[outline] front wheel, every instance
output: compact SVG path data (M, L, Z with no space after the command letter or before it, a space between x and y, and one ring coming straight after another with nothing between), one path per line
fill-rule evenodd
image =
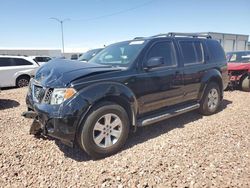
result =
M199 112L204 115L209 115L213 114L217 112L221 102L221 93L219 87L217 83L212 82L208 84L207 88L206 88L202 99L200 103L200 105Z
M241 87L243 91L249 92L250 90L250 80L248 76L247 76L242 80L241 85Z
M84 124L81 125L81 131L78 138L80 146L91 156L95 158L100 158L111 155L119 151L125 143L128 136L129 130L129 119L127 113L124 108L119 105L112 103L103 103L93 108L89 114Z

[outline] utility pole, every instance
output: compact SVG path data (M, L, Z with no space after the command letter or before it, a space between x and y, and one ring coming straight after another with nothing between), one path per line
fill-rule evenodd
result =
M65 19L61 20L57 18L53 17L49 18L52 19L60 23L61 28L61 32L62 44L62 52L64 55L64 30L63 25L65 21L70 21L70 19Z

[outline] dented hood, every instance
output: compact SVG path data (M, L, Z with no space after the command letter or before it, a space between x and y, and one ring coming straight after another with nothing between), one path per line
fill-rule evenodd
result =
M236 70L249 70L250 72L250 63L228 63L228 69L229 71Z
M62 59L55 59L44 65L39 68L35 76L35 82L45 87L56 88L61 87L65 87L72 81L89 75L98 74L106 72L121 70L117 68L107 65L94 64L79 62L81 61L74 61Z

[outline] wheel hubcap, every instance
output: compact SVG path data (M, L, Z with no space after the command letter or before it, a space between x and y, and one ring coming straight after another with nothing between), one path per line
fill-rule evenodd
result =
M24 87L28 86L29 82L29 81L25 79L22 79L18 81L18 86L20 87Z
M110 113L102 116L96 123L93 130L93 138L96 145L100 147L105 148L109 147L115 144L119 139L121 135L122 131L122 124L121 120L117 115Z
M218 92L217 90L213 88L214 89L211 89L208 95L208 108L211 110L215 110L217 106L219 101L219 97Z

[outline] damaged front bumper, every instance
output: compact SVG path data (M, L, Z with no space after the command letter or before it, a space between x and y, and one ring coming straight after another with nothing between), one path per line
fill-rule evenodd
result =
M26 98L26 103L28 107L28 111L25 112L21 115L26 118L34 119L33 123L31 124L30 133L35 135L40 134L58 139L65 144L71 147L74 147L75 140L78 127L82 118L85 114L88 109L88 103L79 96L76 96L75 98L60 105L53 105L34 102L32 95L28 94Z
M23 112L22 115L23 117L31 119L34 119L33 123L31 125L30 130L30 134L35 135L37 135L43 132L41 131L43 130L42 127L37 118L37 113L36 113L33 111L26 111L28 112Z

